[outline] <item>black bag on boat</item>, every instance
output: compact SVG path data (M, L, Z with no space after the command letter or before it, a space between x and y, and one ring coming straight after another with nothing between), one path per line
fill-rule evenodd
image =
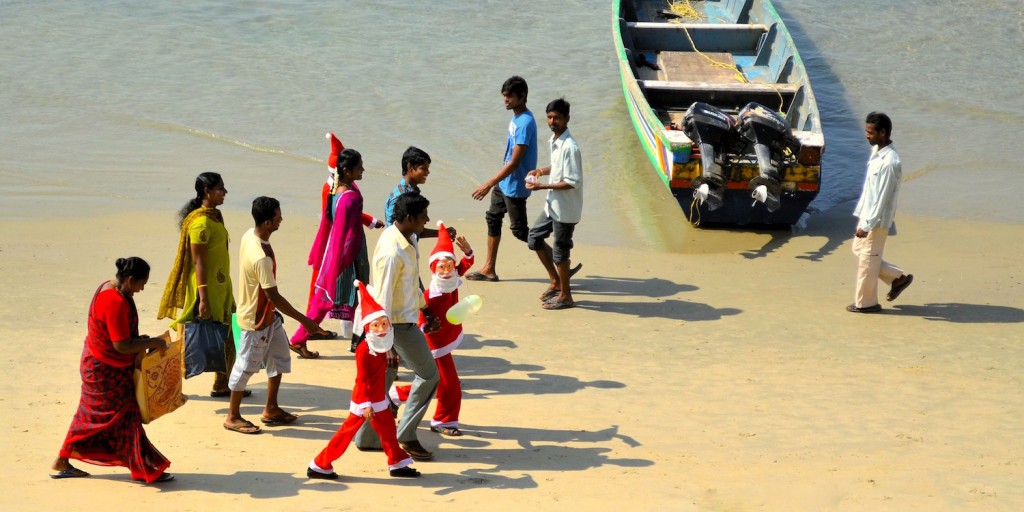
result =
M205 372L227 372L225 353L225 341L228 337L231 327L225 324L208 320L200 320L185 324L184 330L185 354L184 362L185 366L185 378L189 378Z

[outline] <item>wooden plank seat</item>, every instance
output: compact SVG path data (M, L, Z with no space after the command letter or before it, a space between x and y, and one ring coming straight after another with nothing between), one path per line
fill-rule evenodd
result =
M649 22L627 22L627 26L635 48L641 51L694 51L693 47L702 52L730 52L754 54L762 37L769 30L764 24L679 23ZM690 44L691 37L694 45Z
M801 85L788 83L776 84L732 82L729 83L690 81L637 80L652 107L658 110L685 110L694 102L700 101L726 109L738 109L752 101L764 104L765 106L785 112L800 89Z

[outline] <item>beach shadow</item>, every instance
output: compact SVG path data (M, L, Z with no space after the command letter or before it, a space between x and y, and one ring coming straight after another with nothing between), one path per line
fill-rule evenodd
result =
M515 341L504 339L489 339L481 340L476 335L470 334L464 334L463 341L459 346L459 350L477 350L485 348L517 348Z
M793 236L789 233L777 231L765 233L770 235L770 239L760 249L754 250L743 251L739 254L747 259L755 259L765 257L782 247Z
M578 289L580 293L610 296L631 296L664 297L675 295L679 293L695 291L700 289L693 285L676 283L667 279L659 278L639 279L635 278L589 275L583 278L574 278L572 282Z
M544 370L543 366L528 364L513 364L507 360L495 357L479 356L469 356L461 354L456 350L455 356L457 363L459 375L463 377L500 375L510 373L514 371L521 372L539 371Z
M852 215L854 202L847 202L830 210L810 217L803 235L810 237L823 237L827 241L818 249L795 257L815 262L819 262L847 243L853 238L856 221Z
M443 495L479 487L523 489L537 487L530 472L539 471L582 471L608 465L630 468L649 467L655 463L650 460L635 458L614 458L607 455L614 450L606 446L583 447L564 446L570 443L607 443L618 440L632 449L641 445L636 440L620 433L617 425L597 431L563 430L462 424L464 436L459 438L443 438L446 446L438 452L444 461L492 465L492 468L466 470L457 475L429 475L430 486L441 485L436 494ZM515 441L520 448L508 449L494 449L486 447L494 440ZM509 472L522 474L518 478L506 476Z
M535 447L535 443L599 443L608 442L618 439L631 448L641 446L634 438L620 434L618 425L613 425L605 429L597 431L565 430L530 428L494 426L478 426L462 423L460 427L466 435L482 439L512 440L517 442L523 449L531 449ZM453 444L457 444L457 438L449 438Z
M671 299L659 302L601 302L577 300L576 307L603 312L608 312L636 316L640 318L659 318L686 321L710 321L719 320L726 316L739 315L743 311L736 308L715 308L709 305L701 303Z
M175 481L158 484L152 484L148 486L163 492L173 492L186 490L222 494L231 494L245 496L254 499L268 499L297 496L300 490L336 490L335 485L330 489L313 486L302 486L303 483L309 481L304 474L300 477L291 473L255 471L239 471L233 474L183 473L174 473ZM388 479L389 484L395 479ZM304 468L295 468L300 469L304 472Z
M495 396L519 394L528 395L571 394L588 388L609 389L620 389L626 387L624 383L606 380L582 381L576 377L539 373L527 373L528 379L482 378L465 378L461 380L464 400L489 399Z
M891 309L889 314L908 316L918 316L928 320L958 323L1019 323L1024 322L1024 309L1006 306L999 306L955 303L930 303L922 306L910 305L897 305Z

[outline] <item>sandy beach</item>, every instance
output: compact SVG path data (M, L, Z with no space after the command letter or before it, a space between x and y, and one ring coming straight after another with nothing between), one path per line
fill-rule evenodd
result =
M320 360L295 360L281 391L282 406L302 416L297 425L267 428L260 436L243 436L220 428L228 402L208 397L211 375L185 381L189 404L146 427L150 439L172 461L173 483L149 486L132 483L126 470L80 464L92 478L56 481L46 477L78 402L78 370L88 302L97 283L113 275L116 256L140 255L154 268L147 290L137 296L143 333L158 334L167 327L154 316L176 241L172 216L150 214L0 223L0 283L5 291L0 326L9 346L2 378L4 418L0 507L4 510L121 510L366 509L553 510L569 506L595 510L986 510L1020 510L1024 504L1024 446L1019 433L1024 411L1024 280L1017 252L1024 226L900 216L885 256L916 274L914 285L880 315L847 314L856 262L849 249L850 219L842 208L813 218L802 235L687 230L688 251L661 254L644 248L576 247L573 260L585 263L575 282L577 309L544 312L536 299L545 284L534 254L511 242L503 246L499 268L503 283L466 283L461 293L482 296L485 307L466 323L468 338L456 354L465 392L462 438L442 438L421 426L420 440L436 453L436 461L415 464L425 475L413 481L388 478L384 454L350 450L336 464L338 482L307 481L304 467L343 421L353 377L352 357L342 341L314 341ZM316 219L291 215L273 238L283 295L304 306L308 275L305 260ZM253 378L254 396L243 404L243 414L255 418L265 397L266 378ZM247 211L226 211L234 248L249 223ZM482 221L452 222L479 248L484 247Z

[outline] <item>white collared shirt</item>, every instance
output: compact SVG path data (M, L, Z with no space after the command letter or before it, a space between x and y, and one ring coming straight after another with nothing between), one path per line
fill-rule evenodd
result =
M582 214L583 202L583 184L581 155L578 145L567 128L557 139L552 135L549 140L551 151L551 167L548 183L557 183L563 180L574 188L562 190L549 189L546 197L545 208L545 213L554 220L562 223L573 224L580 222Z
M889 229L894 220L902 175L901 161L892 143L880 149L874 145L868 163L862 193L853 213L859 219L858 228L867 231L878 228Z

